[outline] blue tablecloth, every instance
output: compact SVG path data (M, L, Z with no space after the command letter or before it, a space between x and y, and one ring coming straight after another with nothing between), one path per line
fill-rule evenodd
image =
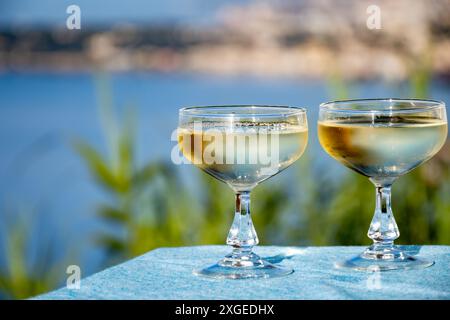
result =
M373 272L344 271L333 267L334 262L360 253L364 247L257 247L255 252L275 263L279 263L296 269L293 274L285 277L268 279L232 280L219 280L202 278L193 275L191 270L214 262L229 252L229 248L222 246L199 246L195 247L160 248L81 280L80 290L64 288L37 297L37 299L450 299L450 246L406 246L411 253L435 261L435 265L426 269L401 271Z

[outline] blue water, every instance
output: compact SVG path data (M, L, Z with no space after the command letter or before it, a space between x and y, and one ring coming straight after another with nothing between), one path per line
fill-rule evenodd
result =
M71 141L77 137L88 141L106 153L107 149L99 120L98 105L98 89L95 75L86 73L75 74L55 73L2 73L0 77L0 229L6 225L6 218L18 212L29 220L43 224L41 234L51 233L52 241L58 246L77 246L82 254L86 274L98 269L100 256L92 241L91 235L102 226L95 217L96 205L108 197L93 182L84 165L71 147ZM331 95L325 83L321 81L273 78L235 77L222 77L192 74L119 73L108 76L114 103L119 112L129 105L135 108L137 116L137 151L138 165L154 159L170 160L170 152L175 143L169 139L178 122L178 110L181 106L224 104L281 104L307 107L311 134L309 148L315 151L321 161L329 161L318 144L315 129L318 107L321 102L331 99ZM407 95L406 85L388 85L377 82L368 82L352 87L351 96L369 98ZM450 92L444 83L435 82L431 94L433 98L450 102ZM328 165L338 167L333 160ZM181 169L189 171L191 167Z

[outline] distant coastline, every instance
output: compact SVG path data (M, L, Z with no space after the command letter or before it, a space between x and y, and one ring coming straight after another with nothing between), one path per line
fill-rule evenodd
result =
M292 1L283 2L282 6L269 2L252 2L243 6L231 5L222 10L216 23L207 27L165 24L132 26L116 26L108 30L87 30L3 29L0 33L0 70L30 69L35 70L45 69L70 71L100 69L111 71L142 70L165 72L190 71L218 74L249 74L254 75L323 78L337 76L347 79L367 79L380 78L393 81L406 79L412 72L422 71L450 79L450 15L444 1L428 2L424 0L411 1L401 0L394 2L378 1L383 8L383 26L381 30L369 30L366 26L365 4L357 1L347 1L345 6L339 6L333 1L316 1L309 0L297 5ZM409 14L405 15L403 10L408 10Z

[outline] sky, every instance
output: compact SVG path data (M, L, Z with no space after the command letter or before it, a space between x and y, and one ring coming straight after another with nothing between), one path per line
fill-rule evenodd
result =
M81 22L87 24L105 26L128 23L133 24L160 23L164 22L175 23L207 23L212 21L215 17L217 10L224 5L235 3L245 3L250 0L125 0L11 0L0 0L0 27L35 26L64 26L67 17L66 8L70 5L78 5L81 10Z

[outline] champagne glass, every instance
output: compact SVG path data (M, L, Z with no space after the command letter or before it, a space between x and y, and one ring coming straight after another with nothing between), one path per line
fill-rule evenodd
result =
M199 270L195 270L193 274L216 278L240 279L245 278L267 278L288 275L294 270L267 262L251 250L259 241L253 225L250 213L250 193L258 184L285 169L297 160L303 153L306 147L308 135L306 110L301 108L281 106L236 105L232 106L219 106L191 107L180 109L179 114L178 145L185 158L198 167L215 178L227 184L235 192L235 217L225 243L232 247L232 252L215 264Z
M391 186L398 177L407 173L420 165L435 155L445 143L447 136L447 124L445 104L439 101L406 99L366 99L329 102L320 105L318 132L320 143L327 153L347 167L369 178L376 188L376 205L375 212L368 231L368 237L374 241L361 255L335 265L339 267L360 270L386 270L423 268L431 266L434 262L409 255L394 244L394 240L398 238L400 234L391 209Z

